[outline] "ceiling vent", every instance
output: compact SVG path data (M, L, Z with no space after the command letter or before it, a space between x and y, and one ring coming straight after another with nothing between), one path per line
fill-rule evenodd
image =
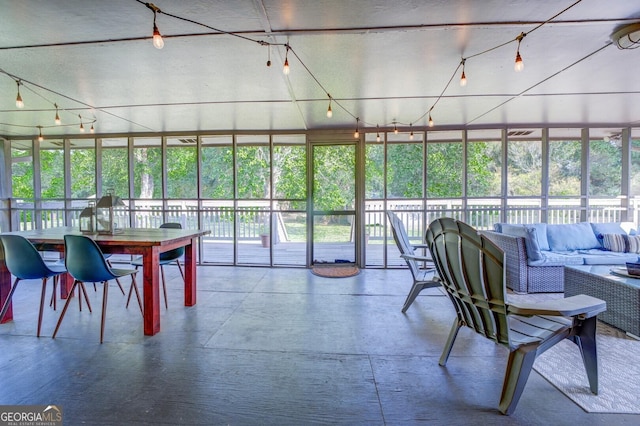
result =
M193 138L182 138L178 139L178 141L184 144L195 144L197 143L197 139Z
M522 130L518 131L509 131L507 134L507 136L526 136L531 134L534 132L531 130Z

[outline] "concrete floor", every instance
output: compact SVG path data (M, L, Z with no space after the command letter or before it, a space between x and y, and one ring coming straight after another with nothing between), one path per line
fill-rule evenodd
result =
M181 425L304 425L311 424L390 425L424 424L443 425L485 424L552 425L638 424L640 416L588 414L533 371L515 413L509 417L500 415L497 410L507 350L462 329L446 368L438 366L438 359L454 317L450 302L437 288L424 291L404 315L400 311L411 282L408 270L366 270L356 277L339 279L320 278L303 269L282 269L199 266L198 304L190 308L183 307L182 284L177 268L169 268L169 309L162 308L160 333L152 337L143 337L141 316L136 304L125 310L125 297L111 284L104 345L99 344L101 292L88 287L94 312L79 312L75 303L71 305L56 339L50 339L60 310L45 309L42 338L35 338L40 285L34 281L22 282L15 295L14 321L0 326L0 405L55 404L62 407L66 425Z

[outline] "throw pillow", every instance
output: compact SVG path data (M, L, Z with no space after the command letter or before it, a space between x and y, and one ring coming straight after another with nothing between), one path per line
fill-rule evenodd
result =
M628 252L631 253L640 253L640 235L634 235L636 236L629 235L628 237L627 235L628 245Z
M524 226L521 224L502 224L501 227L501 232L506 235L508 235L520 237L526 237L526 232Z
M620 234L602 234L603 245L604 249L614 252L626 252L627 251L626 235Z
M590 223L591 226L595 235L602 247L604 247L603 242L603 235L608 234L627 234L619 222L608 222L606 223Z
M524 227L526 234L525 241L525 245L527 253L528 260L536 261L543 260L544 257L541 251L537 230L532 227L526 226Z
M600 248L601 246L596 237L591 226L587 221L573 224L547 225L547 236L551 250L556 251L588 250L594 248Z
M536 229L536 235L538 242L540 250L543 250L547 251L551 249L550 248L547 236L547 223L535 223L533 224L525 225L525 227L530 227Z

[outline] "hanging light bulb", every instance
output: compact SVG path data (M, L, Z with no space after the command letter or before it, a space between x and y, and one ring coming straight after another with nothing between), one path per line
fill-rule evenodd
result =
M331 104L331 97L332 96L328 95L330 100L328 107L327 112L326 114L327 118L331 118L333 115Z
M95 133L94 125L92 124L90 128L90 133L93 134Z
M82 122L82 118L80 114L79 116L80 121L80 125L79 128L80 132L84 133L85 130Z
M288 55L289 47L290 46L286 45L286 49L285 60L283 67L283 72L285 75L289 75L290 71L288 60Z
M462 72L460 82L460 86L462 87L466 86L467 82L467 80L465 72L465 59L463 59L462 62Z
M463 70L461 76L460 82L460 86L462 87L466 86L467 82L467 81L464 69Z
M410 132L409 139L412 140L414 139L414 134L412 128L412 123L410 123Z
M429 127L433 127L434 126L434 122L432 118L430 113L429 112L428 125Z
M395 121L394 122L394 134L396 134L397 136L398 132L397 125Z
M24 107L24 103L21 96L19 88L21 83L20 83L19 79L17 82L16 80L17 86L17 87L16 108L22 108Z
M522 58L519 52L518 50L516 57L514 67L515 71L519 72L523 70L524 66Z
M61 123L60 116L59 118L58 108L57 104L54 104L55 108L56 108L56 112L54 122L56 125L60 125Z
M164 46L164 42L162 37L155 22L154 21L153 34L153 43L154 47L158 49L162 49Z
M153 11L153 45L158 49L162 49L164 46L164 42L156 24L156 17L158 12L161 13L163 12L157 6L152 3L145 3L146 6Z
M515 71L518 72L522 71L524 68L524 64L521 56L519 50L520 45L522 40L526 35L523 31L517 38L518 44L515 62L514 67Z
M359 118L356 118L356 128L354 134L354 138L359 138Z
M271 66L271 44L268 44L268 59L266 63L266 66L269 67Z
M377 127L377 132L376 141L379 142L380 142L381 139L379 131L379 125L375 126Z
M38 141L41 142L43 141L42 128L41 126L38 126L39 132Z

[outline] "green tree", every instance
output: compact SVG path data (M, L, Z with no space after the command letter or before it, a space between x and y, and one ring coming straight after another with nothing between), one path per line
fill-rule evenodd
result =
M463 146L461 142L445 142L443 143L429 143L427 146L427 196L431 198L454 198L462 196Z
M467 148L467 171L468 175L467 184L467 195L473 197L499 196L501 193L501 143L492 141L490 142L476 142L468 143Z
M407 143L405 144L390 144L387 148L387 196L390 198L422 198L422 166L423 162L422 147L422 143Z

